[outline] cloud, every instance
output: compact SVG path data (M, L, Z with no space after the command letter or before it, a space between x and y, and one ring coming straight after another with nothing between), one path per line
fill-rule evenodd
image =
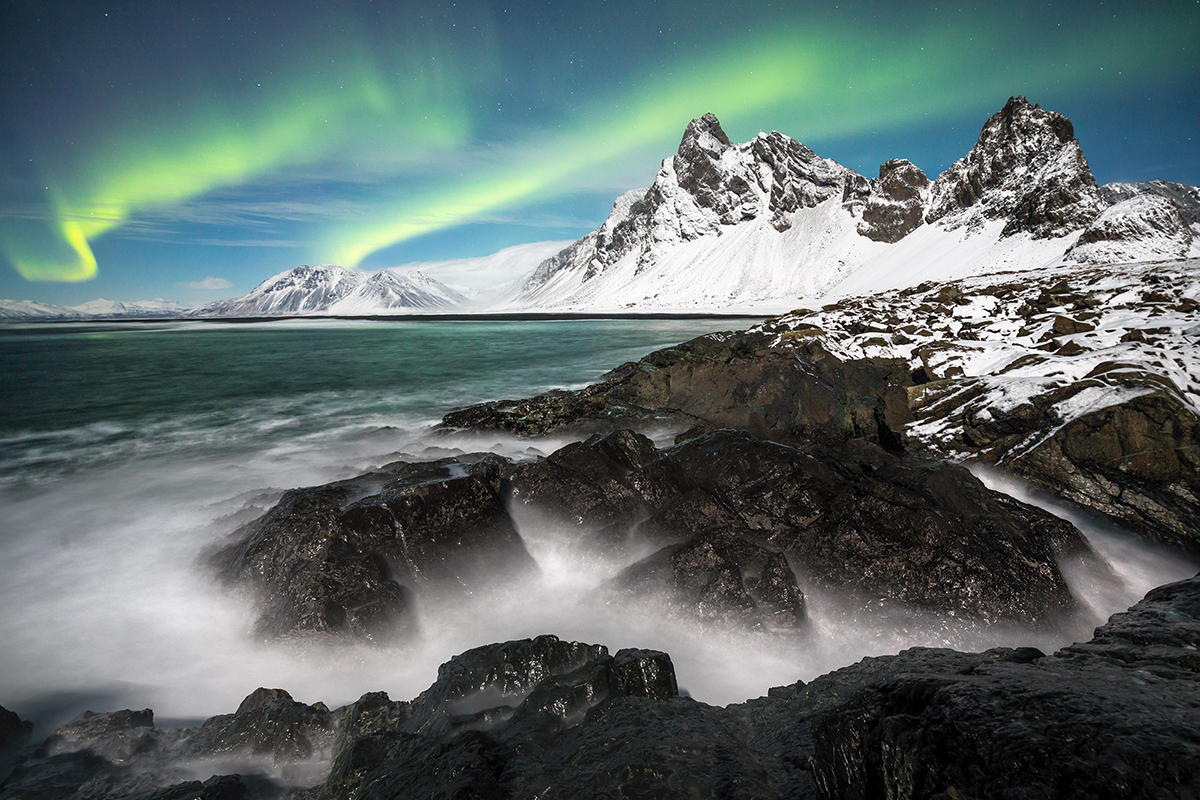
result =
M211 290L221 290L231 288L233 284L229 281L223 278L209 276L200 281L178 283L177 285L188 289Z

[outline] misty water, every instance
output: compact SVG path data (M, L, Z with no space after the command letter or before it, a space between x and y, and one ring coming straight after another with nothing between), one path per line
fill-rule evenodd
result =
M253 607L217 585L200 561L203 553L270 506L281 490L347 478L397 458L424 459L486 449L517 459L547 455L567 440L520 441L503 435L447 439L428 430L448 410L484 400L525 396L555 387L580 387L622 362L708 331L746 326L751 320L689 320L201 323L28 325L0 327L0 705L45 721L91 710L152 707L160 718L193 718L232 711L257 686L286 688L300 701L341 705L371 690L408 700L428 686L448 657L477 645L546 633L610 646L657 648L671 653L682 688L707 703L733 703L874 655L918 645L979 649L999 645L1034 645L1048 651L1090 635L1091 628L1156 585L1196 573L1197 564L1081 518L1073 519L1112 564L1117 576L1077 569L1067 574L1086 612L1059 630L980 628L958 619L890 613L886 618L850 609L806 587L812 626L803 636L718 630L664 616L658 609L608 601L598 589L628 562L584 552L550 521L517 514L516 522L541 573L488 595L418 606L419 629L403 644L330 647L310 642L261 642L252 635ZM986 473L983 479L1007 491L1025 493L1025 488ZM661 447L673 432L658 431Z

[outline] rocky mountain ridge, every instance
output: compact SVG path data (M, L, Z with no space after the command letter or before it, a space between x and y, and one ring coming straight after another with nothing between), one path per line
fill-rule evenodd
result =
M1000 260L1027 270L1068 260L1094 264L1189 256L1196 248L1196 205L1200 190L1162 181L1098 187L1067 118L1015 97L987 121L973 149L933 181L911 162L893 158L871 181L780 133L760 134L746 144L732 144L712 114L692 120L674 156L665 160L651 188L621 196L604 225L540 265L527 280L517 304L566 309L592 308L726 306L787 298L819 298L838 291L838 283L852 277L857 291L886 282L899 288L920 282L918 264L938 260L954 262L934 278L951 279L986 273ZM910 236L921 227L929 227L920 238Z

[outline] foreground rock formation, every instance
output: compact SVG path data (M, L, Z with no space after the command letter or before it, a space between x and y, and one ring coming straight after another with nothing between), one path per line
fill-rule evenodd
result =
M416 464L398 462L352 480L289 492L266 514L234 534L234 540L210 558L226 581L245 590L259 611L257 631L267 637L319 634L367 639L394 638L421 620L408 603L414 593L436 604L462 602L478 589L526 580L537 569L513 523L513 506L533 512L571 537L574 550L604 554L615 564L629 563L599 590L601 599L623 597L663 606L668 613L747 628L795 629L805 621L805 597L796 572L810 585L863 608L897 606L991 623L1054 624L1077 609L1057 564L1061 558L1099 562L1074 526L985 487L964 468L899 456L866 439L856 438L802 449L729 429L697 434L662 452L645 436L620 429L563 448L542 460L517 464L495 456L470 456Z
M1112 617L1091 639L1048 656L1031 647L972 653L918 648L861 662L805 683L772 689L768 696L719 709L680 696L670 657L660 652L627 649L611 655L604 647L542 637L476 648L444 663L433 686L408 703L375 692L335 711L294 702L283 690L257 690L232 715L211 718L198 728L157 729L150 709L84 716L21 755L14 771L0 786L0 798L245 798L286 797L329 800L384 797L429 798L729 797L738 798L927 798L1012 796L1075 798L1193 797L1200 785L1200 582L1199 577L1155 589L1128 611ZM178 779L185 765L194 773L218 764L240 772L188 781Z

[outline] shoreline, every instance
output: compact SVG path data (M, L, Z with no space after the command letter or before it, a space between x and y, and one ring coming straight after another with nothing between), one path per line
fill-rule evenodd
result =
M395 315L292 315L249 317L156 317L69 319L0 319L0 326L32 324L102 324L122 323L145 324L172 322L198 322L214 324L238 324L308 320L329 320L399 322L485 321L489 322L524 321L637 320L641 319L662 320L745 319L765 320L779 315L776 313L659 312L514 312L510 313L462 313Z

